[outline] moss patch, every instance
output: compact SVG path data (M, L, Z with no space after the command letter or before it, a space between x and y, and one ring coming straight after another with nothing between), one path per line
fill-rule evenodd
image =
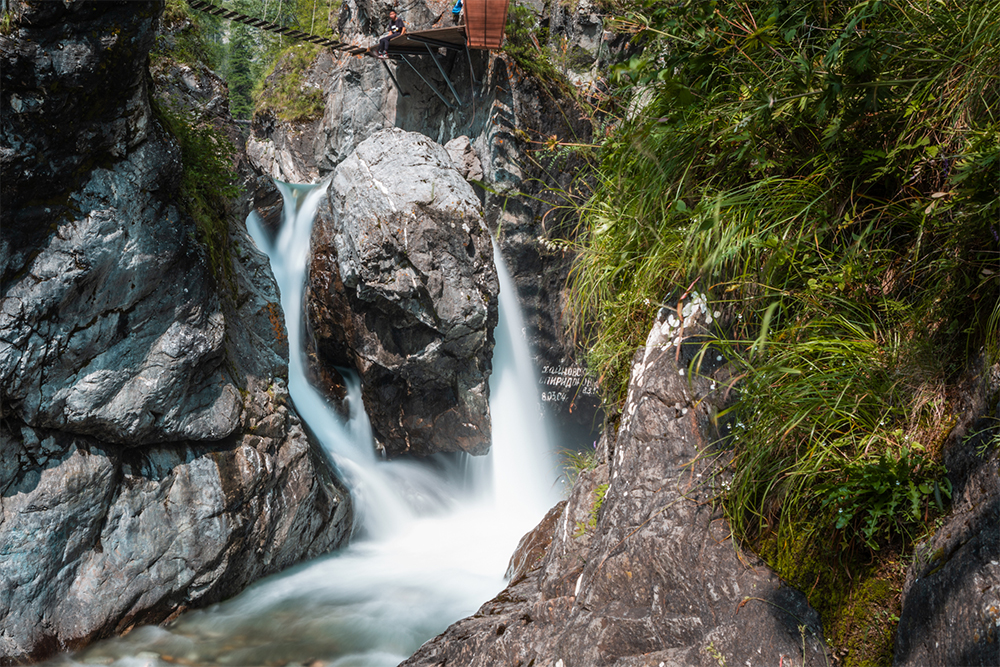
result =
M832 552L818 545L816 539L804 532L800 537L782 540L772 534L761 543L760 554L782 579L805 594L809 602L821 616L825 637L843 667L887 667L892 664L894 638L901 607L901 591L905 574L905 560L900 551L879 553L874 561L867 562L846 552Z
M235 295L235 282L226 214L230 199L239 195L238 177L232 162L235 149L223 132L193 114L154 103L152 109L163 125L177 140L180 148L183 168L180 191L180 198L184 208L196 223L199 241L206 249L213 275L220 284L227 284Z

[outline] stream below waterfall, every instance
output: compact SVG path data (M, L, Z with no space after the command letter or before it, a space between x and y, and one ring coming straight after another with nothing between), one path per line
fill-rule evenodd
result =
M271 242L252 215L247 224L258 247L267 253L280 288L289 341L300 341L290 349L289 390L297 411L330 455L350 490L356 508L355 534L349 546L256 583L237 597L202 610L186 613L167 626L143 626L120 638L104 641L75 654L60 656L48 664L66 665L101 664L123 667L190 665L377 667L396 665L453 622L472 613L504 587L503 575L516 544L558 499L557 468L541 413L534 367L522 333L521 316L512 280L495 251L500 283L500 314L490 382L493 448L488 456L447 455L424 460L378 461L369 426L361 404L359 382L348 375L350 417L345 423L305 379L301 332L303 292L313 217L326 187L279 184L285 198L283 226Z

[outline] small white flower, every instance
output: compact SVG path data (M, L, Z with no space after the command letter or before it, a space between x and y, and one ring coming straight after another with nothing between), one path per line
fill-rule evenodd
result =
M679 375L684 376L685 372L683 368L681 369L679 369Z
M719 318L721 315L720 311L716 310L713 314L715 318Z

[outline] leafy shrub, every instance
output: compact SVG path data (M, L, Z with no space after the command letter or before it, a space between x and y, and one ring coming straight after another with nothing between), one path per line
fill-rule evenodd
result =
M817 490L824 508L834 509L835 528L844 532L848 541L858 535L869 548L879 550L878 537L895 533L908 533L912 526L918 525L929 503L933 500L939 510L944 510L943 497L951 498L951 484L944 475L942 466L904 446L897 455L885 452L876 458L851 461L837 472L838 479L819 486Z

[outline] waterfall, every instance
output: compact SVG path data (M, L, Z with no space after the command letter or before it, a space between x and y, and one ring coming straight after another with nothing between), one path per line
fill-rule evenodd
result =
M324 195L325 187L279 184L285 199L283 226L272 242L252 213L247 225L257 245L268 254L281 294L290 344L289 390L296 409L345 476L357 509L359 533L348 547L258 582L236 597L204 610L186 613L168 627L144 627L61 660L62 664L104 663L122 667L163 666L179 662L228 665L308 664L311 660L330 667L378 667L396 665L453 622L470 614L502 589L507 562L519 540L559 498L553 483L558 475L541 411L535 374L525 339L515 290L498 251L493 251L500 276L500 315L490 385L493 428L492 452L487 457L448 456L426 462L377 460L370 428L364 413L357 378L348 374L350 417L345 423L305 379L301 326L303 292L313 217Z

